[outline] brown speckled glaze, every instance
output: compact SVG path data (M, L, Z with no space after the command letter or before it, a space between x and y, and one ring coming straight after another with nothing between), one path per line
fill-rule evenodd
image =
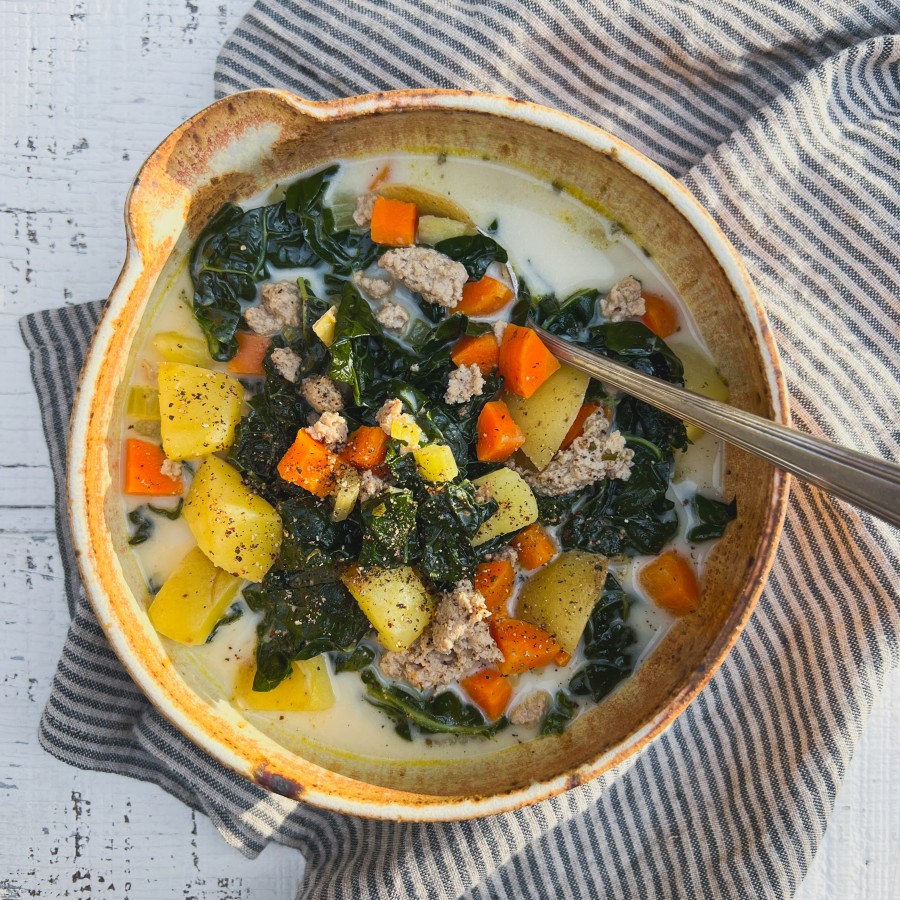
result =
M145 615L143 582L128 549L116 487L119 479L119 430L132 350L145 326L153 289L223 202L245 198L276 181L336 158L403 151L447 150L504 162L558 182L620 223L667 274L688 305L730 388L732 404L786 423L788 404L775 346L762 309L741 262L713 221L681 185L636 151L601 130L560 113L525 102L469 92L406 91L313 104L279 91L253 91L218 101L175 130L145 162L129 195L126 212L128 256L96 334L82 378L71 430L68 491L72 527L87 593L118 656L154 704L181 730L220 761L272 791L322 807L365 816L410 820L443 820L492 814L521 807L587 782L642 749L684 710L719 666L750 617L772 563L788 498L788 479L758 460L730 448L726 457L726 495L738 497L740 517L709 557L700 609L677 622L639 671L605 702L578 719L564 735L511 748L493 756L438 763L378 763L318 750L297 755L256 730L236 710L204 700L177 672Z

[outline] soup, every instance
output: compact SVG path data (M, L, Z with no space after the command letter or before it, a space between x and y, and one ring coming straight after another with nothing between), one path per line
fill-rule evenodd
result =
M719 442L557 363L528 326L530 322L660 377L724 399L728 393L671 285L621 229L562 188L496 164L456 156L407 156L343 161L217 214L157 302L147 341L137 350L124 435L124 512L148 587L147 610L180 672L203 696L233 704L261 730L313 760L317 746L337 755L420 761L497 752L514 743L551 738L630 675L677 615L693 615L705 555L737 511L720 497Z

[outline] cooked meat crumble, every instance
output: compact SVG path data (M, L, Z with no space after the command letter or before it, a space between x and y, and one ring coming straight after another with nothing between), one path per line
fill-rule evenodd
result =
M326 375L310 376L302 381L300 387L301 394L313 408L316 412L336 412L342 409L344 405L342 396L335 382Z
M450 404L464 404L474 397L482 394L485 382L482 373L476 364L461 366L452 372L449 377L448 386L444 396L445 401Z
M551 700L549 693L543 690L539 690L529 694L520 701L509 711L508 718L511 724L521 726L534 725L542 720L549 708Z
M258 334L275 334L287 327L299 328L302 298L298 287L294 282L283 281L264 284L260 289L261 305L247 309L243 315L251 329Z
M646 305L641 293L641 283L631 276L627 276L615 284L601 301L601 313L607 318L615 322L621 321L627 318L641 316L646 312Z
M462 264L431 248L411 246L389 250L379 260L379 266L388 272L398 281L410 290L419 293L426 302L449 308L454 307L462 298L462 289L468 278L468 273Z
M311 426L305 429L310 436L332 449L346 441L348 434L348 428L346 420L337 412L327 411L322 413L318 420Z
M273 364L276 370L288 381L295 384L297 379L301 365L301 359L294 351L289 348L277 348L272 351L271 358Z

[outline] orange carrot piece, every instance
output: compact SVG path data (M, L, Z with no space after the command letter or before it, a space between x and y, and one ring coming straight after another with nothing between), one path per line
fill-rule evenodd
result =
M535 523L527 527L512 540L512 545L516 549L520 563L525 569L532 570L539 568L549 562L557 554L557 548L547 533L539 524Z
M654 603L674 615L680 616L692 612L698 607L700 600L700 590L695 571L691 563L677 552L673 550L659 556L641 569L638 576L640 585Z
M492 331L482 335L474 337L461 337L454 346L450 357L457 367L465 365L477 365L483 375L487 376L497 367L499 360L499 345Z
M343 462L323 444L312 438L305 430L300 429L295 441L282 458L277 467L280 476L284 480L300 486L316 496L323 498L331 493L344 466Z
M639 319L660 338L666 338L673 334L679 327L678 314L677 308L669 301L658 295L649 293L642 293L647 312Z
M514 297L513 291L505 284L489 276L485 275L478 281L466 283L463 288L461 301L452 310L470 316L487 316L498 312L510 303Z
M507 560L495 560L482 563L476 567L474 583L475 589L484 596L486 605L493 617L501 618L507 616L507 602L512 595L515 582L515 571L511 563Z
M496 668L504 675L516 674L546 665L552 662L562 649L550 634L539 627L525 621L507 618L495 619L491 618L490 623L491 635L505 658Z
M126 440L124 490L126 494L165 496L179 495L185 490L182 478L172 478L161 473L161 466L167 458L159 445L136 439Z
M582 404L582 406L560 446L561 451L569 448L575 440L580 437L583 431L585 421L595 412L601 408L599 404L589 403Z
M375 243L391 246L409 246L415 243L418 219L416 204L386 198L379 196L374 203L371 222L371 238Z
M385 459L389 438L382 428L374 426L361 426L351 433L343 449L339 455L341 459L359 469L373 469L382 465Z
M560 364L553 356L533 330L510 323L505 329L499 355L499 369L505 380L505 388L527 400L553 374L560 368Z
M507 679L495 669L484 669L461 680L460 685L473 701L480 707L490 721L498 719L504 712L512 695L512 689Z
M561 650L554 658L554 664L560 667L564 667L568 665L571 660L572 656L571 654L563 650Z
M371 180L368 187L369 191L374 191L383 183L390 179L392 168L390 163L385 163L379 170Z
M505 462L526 440L525 436L510 414L507 405L502 401L489 401L483 408L478 420L477 428L476 454L479 461Z
M227 363L229 372L240 375L262 376L266 374L263 365L266 353L271 343L271 339L267 336L249 332L237 332L235 336L238 346L237 354Z

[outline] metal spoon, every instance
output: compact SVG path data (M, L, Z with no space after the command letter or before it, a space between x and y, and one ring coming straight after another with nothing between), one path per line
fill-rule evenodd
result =
M644 374L557 337L529 322L545 344L560 361L725 440L895 526L900 526L900 465L867 455L790 428L673 385L655 377Z

